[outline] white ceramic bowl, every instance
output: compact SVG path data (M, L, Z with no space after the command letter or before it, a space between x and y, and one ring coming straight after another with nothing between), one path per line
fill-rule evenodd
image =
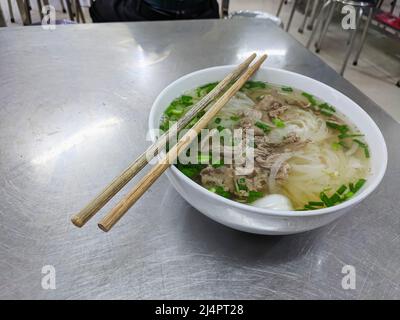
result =
M197 184L180 172L174 165L167 171L167 175L172 184L182 197L198 210L213 220L235 229L258 234L291 234L314 229L327 224L341 216L367 197L378 186L384 175L387 164L387 151L385 142L381 132L370 116L354 102L338 91L320 82L305 76L284 70L271 68L264 68L259 70L253 79L297 88L313 94L332 105L349 118L365 134L365 138L370 148L372 172L363 188L351 199L333 207L310 211L278 211L254 207L249 205L238 203L215 194ZM149 120L149 129L158 128L162 113L173 99L180 96L183 92L207 83L222 80L236 66L221 66L201 70L189 74L175 81L163 90L156 99L152 107ZM152 131L151 136L153 141L157 138Z

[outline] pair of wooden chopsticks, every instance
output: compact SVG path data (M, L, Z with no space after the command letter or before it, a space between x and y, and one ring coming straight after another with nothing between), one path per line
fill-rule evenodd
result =
M232 85L209 109L198 121L169 151L136 185L100 222L98 225L103 231L109 231L113 226L144 193L171 164L173 164L179 154L188 147L191 142L195 139L200 132L235 94L258 69L268 56L262 55L252 66L248 67L257 55L253 54L248 58L224 79L208 94L200 101L191 108L169 131L165 133L141 155L119 176L112 181L102 192L77 214L73 216L71 220L74 225L81 227L93 216L118 192L147 164L147 159L146 155L156 155L166 144L169 136L173 136L180 130L185 127L198 112L202 110L219 95L236 79L238 79Z

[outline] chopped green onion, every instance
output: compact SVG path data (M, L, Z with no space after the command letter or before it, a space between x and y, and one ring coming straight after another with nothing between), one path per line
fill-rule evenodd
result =
M323 109L319 110L322 114L329 117L333 115L334 114L330 112Z
M326 192L321 192L320 194L320 198L324 204L328 207L332 206L332 205L329 198L325 193Z
M364 149L364 153L366 158L369 158L370 156L368 145L364 143L357 139L353 139L353 141L357 143L360 147Z
M259 88L265 89L267 86L265 82L259 81L247 81L244 86L244 88L248 89Z
M271 129L270 126L269 126L266 124L260 121L258 121L255 123L255 127L256 126L264 131L264 133L269 133Z
M312 206L324 206L324 203L322 202L310 201L308 204Z
M326 103L323 103L318 106L320 109L324 109L334 113L335 112L336 112L335 108L332 106Z
M217 130L220 132L224 130L226 128L220 125L218 127L217 125Z
M313 95L310 94L306 92L302 92L302 95L307 98L307 99L310 103L313 106L317 105L317 102Z
M217 186L216 188L215 186L215 193L223 197L227 198L231 198L231 193L227 191L222 187L221 186Z
M356 193L357 192L362 188L366 181L365 179L359 179L355 185L353 189L353 193Z
M217 117L217 119L216 117L214 121L217 125L218 124L221 122L221 118Z
M263 193L262 192L254 191L249 191L249 194L247 200L248 203L251 203L258 199L263 197Z
M333 143L332 144L332 149L336 151L339 150L340 146L341 147L340 143L336 142L335 142Z
M274 118L273 120L272 118L272 122L277 126L275 127L281 128L285 127L285 123L280 119L278 118Z
M343 185L335 192L340 195L341 195L346 191L347 187L344 185Z
M339 139L343 139L347 138L358 137L365 136L362 134L342 134L338 135Z
M289 87L282 87L281 90L287 92L293 92L293 88Z
M328 121L326 123L328 127L333 128L331 129L335 129L339 131L343 134L344 134L349 131L349 129L347 125L340 125L336 123Z
M229 118L233 121L237 121L240 120L240 117L236 115L234 115Z

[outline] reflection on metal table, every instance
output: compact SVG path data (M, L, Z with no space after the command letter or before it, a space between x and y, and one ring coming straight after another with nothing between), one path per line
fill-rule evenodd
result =
M240 19L230 20L126 23L59 26L55 31L45 31L39 27L0 29L0 220L0 298L244 298L310 298L400 298L400 218L398 206L398 186L400 174L400 150L397 145L400 125L357 89L279 28L268 21ZM289 236L258 236L229 229L208 219L187 204L170 185L166 177L161 177L110 233L102 233L96 225L97 216L81 230L73 226L69 219L135 158L150 142L146 140L147 120L151 104L160 91L172 81L192 71L215 65L236 64L253 51L260 52L267 51L270 56L265 65L291 70L317 79L343 92L365 109L376 122L384 134L389 150L389 164L386 176L377 191L350 213L332 224L311 232ZM346 265L354 266L356 273L356 290L342 289L342 268ZM54 266L56 273L56 289L44 290L41 285L44 265ZM105 207L105 213L121 196L117 196Z

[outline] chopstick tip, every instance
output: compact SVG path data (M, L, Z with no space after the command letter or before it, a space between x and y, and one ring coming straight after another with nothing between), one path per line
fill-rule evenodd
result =
M76 215L71 218L71 222L77 227L81 228L85 223L84 221L77 216Z
M101 223L98 223L98 226L102 231L107 232L109 231L109 228L105 228L107 227L105 226Z

